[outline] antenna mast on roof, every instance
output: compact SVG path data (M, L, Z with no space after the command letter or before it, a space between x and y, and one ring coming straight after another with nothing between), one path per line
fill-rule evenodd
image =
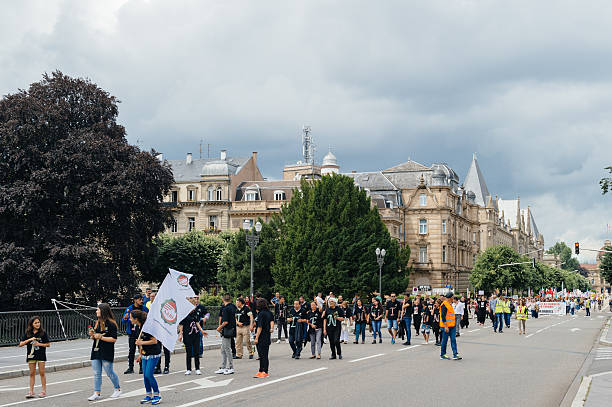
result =
M303 157L306 164L314 165L314 152L315 148L312 140L311 131L311 127L305 125L302 130L303 132L302 138L303 148Z
M202 147L203 139L201 139L200 142L200 152L199 157L201 160L202 156Z

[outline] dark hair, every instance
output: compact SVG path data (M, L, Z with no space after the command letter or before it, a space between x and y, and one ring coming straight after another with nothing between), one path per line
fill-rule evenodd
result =
M132 298L133 300L137 299L142 298L142 294L134 294Z
M239 302L243 305L245 304L245 300L241 297L238 297L237 300Z
M257 298L263 297L262 296L261 292L256 292L255 295L256 299Z
M131 312L131 316L138 321L141 325L145 322L147 318L147 314L145 311L139 310L132 310Z
M227 293L223 295L223 300L228 302L231 301L231 295L228 293Z
M256 304L256 307L257 311L268 310L268 302L264 299L259 299Z
M38 335L42 336L43 335L45 331L42 327L42 320L40 316L36 315L33 315L28 321L27 325L26 334L28 337L32 337L34 334L34 330L33 323L37 320L41 321L41 326L38 331Z
M96 328L100 322L101 324L102 329L104 329L105 324L109 322L113 324L117 327L117 323L116 322L110 306L108 303L101 303L97 306L100 310L100 316L96 322Z

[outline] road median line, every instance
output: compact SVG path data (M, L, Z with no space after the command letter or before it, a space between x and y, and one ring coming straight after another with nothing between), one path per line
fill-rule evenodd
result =
M348 363L353 363L369 359L386 355L383 353L379 353L381 354L377 354L364 357L361 358L348 361ZM417 346L416 344L415 346Z

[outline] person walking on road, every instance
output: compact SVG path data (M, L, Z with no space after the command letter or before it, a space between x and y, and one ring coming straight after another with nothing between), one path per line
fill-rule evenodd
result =
M337 298L330 297L328 301L328 308L325 310L324 315L325 321L323 334L328 337L330 346L331 353L330 360L336 359L336 355L342 360L341 344L340 337L341 324L345 317L344 310L336 305Z
M353 319L355 326L355 339L354 343L356 344L359 342L359 338L361 335L361 343L364 344L365 342L365 334L367 319L368 316L362 301L360 298L358 298L354 307L353 315Z
M303 327L303 323L308 321L306 315L307 311L303 309L299 301L294 301L294 307L289 312L289 321L290 325L289 332L289 341L292 351L292 358L296 359L300 359L303 342L303 336L302 331Z
M140 310L135 310L131 312L130 317L132 324L138 325L139 336L135 343L139 347L140 351L138 358L143 370L143 375L146 393L145 398L139 403L144 404L150 403L154 405L160 404L162 400L157 382L154 376L154 371L157 365L158 360L161 356L161 345L154 336L142 331L142 327L147 318L147 312Z
M344 318L341 323L341 327L342 329L340 335L340 341L344 343L344 344L348 344L349 334L349 330L351 325L352 309L348 304L348 301L338 302L338 308L341 308L344 314Z
M440 346L441 345L440 336L440 312L441 300L437 298L433 306L432 319L432 329L434 333L436 340L435 344L436 346Z
M370 308L370 312L369 317L372 326L373 340L372 344L376 344L377 334L378 336L379 343L382 343L381 324L382 324L383 312L382 306L380 302L377 297L372 297L372 304Z
M402 345L409 346L411 342L411 332L412 318L414 311L414 306L412 301L409 296L409 293L406 293L403 300L400 315L401 320L403 321L406 328L406 340Z
M114 391L110 398L118 398L121 394L121 390L119 380L113 369L114 355L114 346L117 339L117 335L118 327L109 304L103 302L97 306L96 313L97 319L95 325L89 329L89 336L93 341L91 355L91 365L94 372L94 393L87 400L94 401L101 399L102 369L105 371L107 376L111 381L114 387Z
M222 361L221 367L214 373L227 375L234 374L233 362L233 358L231 346L232 339L236 336L236 329L235 308L231 303L231 295L226 293L223 297L223 304L222 313L220 316L220 323L217 330L221 335L222 339L221 349Z
M459 337L460 335L460 331L461 323L465 309L465 303L460 300L459 297L454 297L453 300L453 307L455 314L455 320L456 336Z
M412 321L415 329L415 335L419 337L422 318L423 304L420 296L417 296L413 303ZM406 328L408 332L411 328L409 325Z
M504 305L503 296L499 296L501 297L497 299L495 303L494 310L495 314L494 329L495 332L503 333L504 317ZM499 332L498 330L499 327Z
M519 335L522 334L526 334L526 326L527 312L527 308L525 304L525 299L521 299L519 305L517 306L516 317L518 321L519 329Z
M170 352L162 343L162 347L164 358L164 363L165 365L164 370L164 374L168 374L170 365ZM146 303L146 312L149 312L152 305L157 295L157 291L152 291L149 296L149 302ZM154 372L154 374L158 374L162 373L161 368L161 356ZM192 302L194 301L190 299Z
M509 297L506 296L504 299L503 311L504 315L504 321L506 325L507 328L510 328L511 319L512 311L512 303Z
M385 318L387 321L388 326L388 330L392 338L390 342L394 345L398 329L398 317L401 310L401 304L397 301L395 293L391 293L390 298L386 305Z
M586 314L585 316L590 316L591 299L587 298L584 303L585 304L585 308Z
M129 336L128 341L129 345L128 360L128 368L123 374L134 374L134 362L136 347L135 343L138 337L139 333L138 325L131 323L130 315L132 311L137 310L146 311L143 306L143 298L141 294L135 294L133 297L133 304L126 308L122 319L123 323L127 323L126 332ZM142 374L142 365L139 368L139 373Z
M487 302L484 296L481 296L481 297L477 304L477 323L482 326L484 326L485 320L486 318Z
M288 307L285 300L285 296L281 296L277 304L275 304L275 315L274 313L276 323L278 327L278 338L276 343L281 343L281 339L282 331L284 331L285 339L288 341L287 323Z
M264 299L259 299L256 304L256 308L258 312L257 324L256 326L254 343L257 348L257 352L259 357L259 371L253 376L256 378L265 378L269 377L269 349L271 342L271 336L274 330L274 317L268 308L268 302Z
M46 377L45 373L46 355L46 348L50 346L50 342L47 334L42 326L41 318L38 316L32 316L28 321L26 330L18 346L22 347L27 345L27 354L26 359L29 369L29 392L26 396L27 399L34 398L34 388L36 372L36 367L38 364L38 369L41 381L42 390L38 397L46 397Z
M195 307L179 324L179 341L182 341L185 347L186 353L186 368L185 375L191 375L192 371L191 366L192 357L194 359L195 369L195 374L201 375L199 355L199 350L200 334L207 337L207 333L202 329Z
M307 317L309 329L309 334L311 346L311 359L318 358L316 359L321 359L322 337L323 330L322 307L316 300L310 303L311 309L307 312Z
M450 302L453 296L453 292L448 292L445 297L446 297L441 307L440 321L440 325L443 330L442 333L442 338L440 358L444 360L448 360L452 359L446 354L448 340L450 339L453 355L452 360L459 360L463 359L459 356L456 341L456 323L454 310Z
M242 359L243 355L243 342L245 342L247 350L249 354L249 359L253 359L254 352L250 338L250 328L253 324L253 314L248 306L244 302L244 298L238 298L236 301L236 319L237 329L236 327L237 334L235 342L236 342L236 355L237 359Z

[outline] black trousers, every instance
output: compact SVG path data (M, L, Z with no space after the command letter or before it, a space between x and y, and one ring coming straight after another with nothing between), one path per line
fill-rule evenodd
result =
M433 329L435 335L436 341L436 343L439 343L440 341L440 327L438 326L434 326Z
M194 341L192 342L184 342L185 347L186 351L186 370L191 370L191 359L193 358L195 362L195 369L198 370L200 369L199 348L199 341Z
M232 337L231 340L231 346L232 356L236 356L236 352L235 337Z
M423 316L419 314L415 314L414 316L413 314L413 326L414 326L416 331L416 335L419 335L422 317ZM407 329L410 329L410 327L407 327Z
M281 338L281 330L284 330L284 334L286 339L288 339L287 326L286 319L282 318L283 319L279 318L277 322L278 332L278 340L282 339Z
M329 343L331 351L331 356L334 357L337 355L341 355L342 354L341 350L340 333L340 328L338 327L332 330L327 329L327 336L329 340Z
M297 328L290 328L289 333L289 343L293 352L294 355L300 355L302 349L303 341L301 333L301 330L296 327Z
M129 345L128 362L128 366L131 370L132 369L134 368L134 364L136 348L137 348L135 343L137 339L137 336L134 336L130 335L129 338Z
M163 350L164 360L164 367L167 369L169 369L170 363L170 351L164 346L162 346ZM157 364L157 369L160 369L161 367L161 358L162 360L161 356Z
M265 344L258 343L256 346L258 355L259 355L259 361L260 365L259 372L263 372L268 373L269 365L269 349L270 345L269 343Z

